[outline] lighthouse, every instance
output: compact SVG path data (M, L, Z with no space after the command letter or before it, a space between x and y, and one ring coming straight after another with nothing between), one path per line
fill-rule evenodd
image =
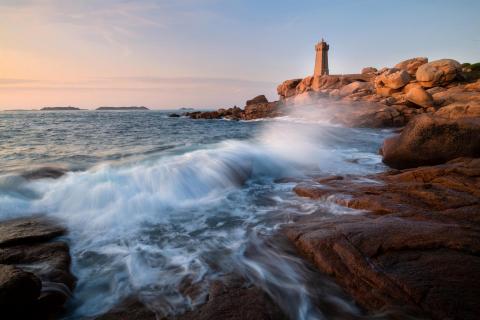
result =
M318 43L315 47L316 53L315 67L314 72L314 77L324 75L328 75L329 73L328 62L328 55L329 45L325 42L323 38L322 37L322 41Z

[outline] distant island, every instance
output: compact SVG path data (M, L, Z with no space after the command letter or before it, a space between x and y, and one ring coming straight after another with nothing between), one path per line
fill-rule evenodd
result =
M140 106L120 107L113 107L103 106L96 109L97 110L151 110L147 108L148 107Z
M45 107L40 109L40 111L76 111L81 110L80 108L68 106L69 107Z

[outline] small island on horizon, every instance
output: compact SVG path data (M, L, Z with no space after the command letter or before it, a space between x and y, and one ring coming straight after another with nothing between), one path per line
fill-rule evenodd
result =
M103 106L99 107L94 110L104 111L121 110L150 110L150 109L144 106L137 106L121 107Z
M77 107L68 106L66 107L44 107L39 110L42 111L76 111L83 110Z

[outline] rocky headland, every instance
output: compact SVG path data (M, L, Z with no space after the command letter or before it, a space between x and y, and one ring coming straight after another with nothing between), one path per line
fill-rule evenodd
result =
M283 228L283 232L306 258L312 261L320 271L334 278L362 307L373 313L400 309L422 318L435 319L476 319L480 311L480 108L480 84L478 68L449 59L428 62L427 58L420 57L403 61L390 68L377 69L372 67L364 68L360 74L346 75L326 75L288 80L278 86L279 101L270 102L262 95L247 102L244 109L234 108L187 114L192 118L248 120L288 115L307 106L323 112L329 122L353 127L389 128L398 127L397 133L386 139L379 151L385 164L391 168L383 173L366 176L318 176L299 183L293 190L298 196L316 199L359 210L354 213L328 217L313 215L302 217Z

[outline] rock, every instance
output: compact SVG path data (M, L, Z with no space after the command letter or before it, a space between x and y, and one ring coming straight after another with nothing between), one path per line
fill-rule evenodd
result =
M282 115L282 111L278 102L268 102L270 103L265 103L251 104L246 106L243 113L243 120L250 120L262 118L267 118L274 117Z
M376 94L383 97L388 97L392 96L395 92L397 92L396 90L388 87L383 86L379 86L377 87L376 88Z
M480 117L480 102L473 101L469 103L454 103L443 107L436 111L435 115L441 117L449 119L457 119L467 117Z
M296 88L298 84L303 80L301 79L293 79L291 80L287 80L285 81L277 87L277 92L279 96L283 99L293 96L296 94Z
M480 80L475 81L477 82L470 83L465 85L465 90L470 91L480 91Z
M326 75L322 76L316 77L313 78L311 86L314 91L319 91L323 89L339 89L342 85L341 86L340 76L330 75Z
M416 78L419 83L424 87L428 88L438 86L443 86L448 84L454 80L460 74L461 70L461 65L457 61L450 59L441 59L424 64L419 67L416 73Z
M480 159L461 158L443 165L390 172L364 177L345 177L319 180L294 188L297 193L315 198L321 197L352 208L367 210L365 214L345 214L329 217L314 215L304 216L283 230L298 249L313 261L318 268L335 279L361 306L373 311L396 309L408 310L410 314L421 318L436 319L476 319L480 310L478 299L480 295L480 217L477 213L480 208Z
M346 96L351 95L360 91L364 91L368 93L369 93L373 92L373 88L374 89L372 84L368 82L364 82L356 81L342 87L339 92L339 95L343 97Z
M209 301L200 307L181 316L177 317L178 320L230 320L241 320L245 319L260 320L274 320L287 319L279 309L264 292L257 288L253 287L246 288L244 287L236 288L223 288L220 290L216 290L215 294L211 295Z
M185 114L187 116L193 119L221 119L222 117L222 115L217 111L207 111L205 112L197 111L195 112L189 112Z
M314 76L310 76L303 79L302 80L297 86L296 89L296 95L301 94L312 89L313 77Z
M47 178L56 179L64 175L64 174L68 171L62 168L45 167L43 168L39 168L32 171L27 172L21 175L26 179L31 180L33 180Z
M375 80L375 86L380 88L385 87L393 89L397 89L401 88L406 85L410 81L410 77L408 73L404 70L400 70L398 69L392 68L376 77Z
M71 262L68 245L63 242L49 242L45 243L11 246L0 249L0 264L17 265L21 265L23 269L36 273L34 274L43 281L50 283L60 283L65 285L67 290L71 292L75 286L76 279L69 271Z
M429 108L434 106L434 102L432 96L423 89L422 87L416 86L417 87L413 87L407 91L406 96L406 100L407 100L421 107L425 108Z
M115 308L111 310L104 314L94 318L96 320L156 320L157 318L155 313L147 308L142 302L135 298L129 298L122 302Z
M395 65L395 68L398 69L407 71L410 76L415 76L417 70L420 66L425 64L428 63L428 58L424 57L416 57L418 58L413 58L406 60L403 61Z
M180 315L168 316L157 315L135 297L127 299L108 312L95 318L95 320L126 319L132 320L137 319L190 320L208 320L237 320L235 319L269 320L286 319L283 313L271 299L260 289L246 283L244 279L237 276L230 275L228 276L222 276L220 280L211 281L209 284L209 291L205 302L194 306L194 309ZM184 293L190 291L187 284L186 288L183 288ZM151 305L155 305L154 299Z
M61 235L65 234L66 230L51 220L41 217L36 217L34 218L24 218L8 220L0 223L0 247L3 247L21 244L29 244L31 243L47 241Z
M259 95L254 98L250 100L247 100L246 104L247 106L255 104L264 103L268 103L268 101L265 95Z
M432 96L437 105L446 105L454 103L465 103L476 102L480 103L480 92L467 90L464 86L454 86L445 90L434 92Z
M169 113L169 117L174 118L179 118L180 116L180 115L175 113L171 113L170 115Z
M400 135L385 139L382 149L383 162L393 168L400 169L428 165L440 164L458 157L476 157L480 156L480 123L480 118L462 118L454 120L450 120L429 115L421 115L412 119L407 125Z
M21 268L21 272L27 273L31 279L33 277L38 283L38 292L35 296L33 301L27 309L20 298L17 303L22 303L20 310L13 311L14 317L6 316L9 319L51 319L62 309L65 302L70 297L75 285L76 280L70 271L70 261L69 248L65 242L47 242L56 237L65 233L65 229L53 221L42 217L24 218L0 222L0 266L5 266ZM20 283L15 290L24 290L28 285ZM5 274L5 281L12 275ZM3 308L0 316L5 317ZM0 296L0 305L2 298Z
M14 266L4 265L0 264L0 309L1 307L0 315L5 316L4 312L8 310L7 314L13 314L16 312L21 312L23 308L31 308L35 305L36 301L40 294L41 286L40 280L33 274L29 272L26 272Z
M372 67L366 67L361 70L361 74L375 74L378 70L376 68Z

